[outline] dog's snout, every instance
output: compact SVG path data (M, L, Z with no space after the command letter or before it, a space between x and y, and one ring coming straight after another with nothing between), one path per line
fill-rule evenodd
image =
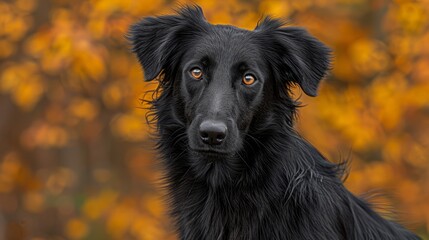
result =
M219 121L205 120L200 124L199 131L201 139L205 144L212 145L218 145L222 143L226 136L227 132L227 127L225 123Z

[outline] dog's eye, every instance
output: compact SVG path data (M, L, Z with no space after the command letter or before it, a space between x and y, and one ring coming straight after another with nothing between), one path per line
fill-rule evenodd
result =
M245 74L242 79L242 83L249 86L255 83L256 79L254 75L250 74Z
M200 80L202 77L203 73L201 69L199 68L192 68L190 72L192 77L198 80Z

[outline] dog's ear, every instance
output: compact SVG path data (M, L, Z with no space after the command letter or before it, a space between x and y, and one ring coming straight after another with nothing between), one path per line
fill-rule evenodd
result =
M283 24L278 20L272 19L268 17L256 27L255 32L264 36L264 42L270 43L264 43L265 47L271 56L269 58L271 59L275 69L275 73L280 75L276 76L283 84L288 81L298 83L305 93L310 96L316 96L318 88L320 82L327 73L330 67L330 56L331 50L321 42L309 34L305 29L296 27L282 27Z
M194 5L185 7L179 10L177 15L171 15L155 17L148 17L143 19L139 22L131 26L127 37L132 46L132 51L136 54L138 59L144 70L144 76L146 81L154 80L166 67L171 66L172 62L180 53L184 51L183 41L192 36L189 32L202 27L207 23L204 17L202 10L199 6Z

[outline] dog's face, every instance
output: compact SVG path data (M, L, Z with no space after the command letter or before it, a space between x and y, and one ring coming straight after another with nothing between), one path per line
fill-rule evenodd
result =
M131 38L133 49L144 69L146 81L157 77L161 72L164 76L163 93L175 99L170 107L172 114L185 124L188 146L193 160L191 164L203 175L215 167L215 175L228 175L247 164L237 155L245 145L251 126L257 124L258 120L273 116L261 116L261 112L266 113L272 104L282 101L288 97L287 89L290 84L299 84L305 93L311 96L315 96L320 81L327 71L329 64L329 49L301 28L281 28L281 22L267 18L253 31L222 25L211 25L205 20L200 7L182 9L178 15L147 18L131 28Z
M252 39L252 32L226 26L214 26L211 31L207 33L202 37L195 39L192 48L188 49L181 60L179 68L180 74L180 95L183 100L188 131L189 146L191 150L210 158L223 158L234 155L242 146L244 137L251 122L255 111L260 107L264 97L264 86L269 76L269 71L257 44Z

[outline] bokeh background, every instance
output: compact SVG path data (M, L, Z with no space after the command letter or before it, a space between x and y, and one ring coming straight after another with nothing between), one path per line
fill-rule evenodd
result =
M155 87L157 83L149 84L143 82L142 72L124 37L130 24L144 16L172 13L172 9L185 2L164 0L0 0L0 240L21 239L175 239L162 199L163 191L160 187L160 173L150 134L151 130L145 121L146 111L140 100L146 91ZM290 19L293 24L306 27L313 34L333 48L335 54L332 74L323 83L317 98L306 98L298 88L296 94L306 106L300 109L299 131L331 160L352 159L351 172L346 184L353 193L360 194L381 190L373 201L379 204L379 212L394 210L402 223L428 240L429 224L429 1L347 0L312 0L226 1L206 0L194 2L203 7L207 19L212 22L232 24L252 30L259 19L266 14Z

